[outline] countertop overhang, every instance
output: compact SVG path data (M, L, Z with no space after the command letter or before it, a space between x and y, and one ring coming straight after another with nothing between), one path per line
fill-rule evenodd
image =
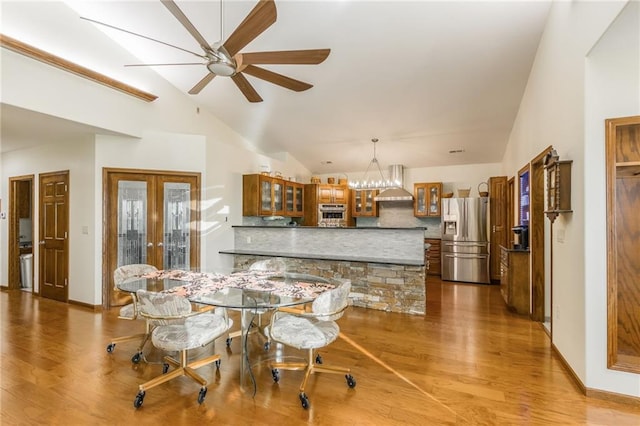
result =
M257 250L237 250L231 249L229 250L222 250L218 252L222 254L241 255L247 255L290 258L322 260L353 262L373 263L393 265L414 266L420 267L425 265L423 257L421 262L408 259L395 259L371 257L351 256L343 255L313 254L282 252L277 252Z

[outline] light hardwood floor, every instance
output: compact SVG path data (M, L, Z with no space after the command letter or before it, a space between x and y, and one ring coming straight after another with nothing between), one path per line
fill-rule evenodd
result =
M340 375L319 374L311 378L306 390L312 407L304 411L297 397L302 372L282 371L279 384L274 384L266 361L254 367L258 387L256 395L239 390L239 338L227 350L223 338L215 347L223 356L219 373L210 365L199 370L211 381L205 403L196 403L199 385L184 376L148 391L142 407L136 410L132 405L139 384L161 373L161 365L130 362L136 343L121 343L111 355L104 349L112 336L128 334L143 329L143 323L118 320L116 310L102 313L33 296L19 291L0 291L0 315L2 326L1 425L106 425L153 424L191 425L207 423L226 425L427 425L640 425L640 410L637 405L584 397L550 348L549 339L540 325L506 311L497 286L454 284L434 279L427 284L427 315L413 316L351 307L339 322L345 336L321 352L325 363L350 366L358 386L350 390ZM253 360L266 356L257 335L251 338ZM271 347L271 355L282 348ZM149 359L159 355L151 351Z

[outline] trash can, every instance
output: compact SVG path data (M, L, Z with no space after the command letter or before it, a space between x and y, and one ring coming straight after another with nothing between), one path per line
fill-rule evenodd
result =
M21 288L32 288L33 260L33 254L24 254L20 256L21 285Z

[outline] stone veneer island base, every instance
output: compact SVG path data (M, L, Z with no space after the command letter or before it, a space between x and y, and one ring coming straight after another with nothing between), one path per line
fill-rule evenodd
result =
M339 278L350 279L352 287L350 296L354 306L399 313L416 314L424 314L426 306L425 273L425 265L400 265L365 262L283 257L288 269L298 272L311 274L327 278ZM256 261L275 256L263 256L234 254L234 267L244 269Z

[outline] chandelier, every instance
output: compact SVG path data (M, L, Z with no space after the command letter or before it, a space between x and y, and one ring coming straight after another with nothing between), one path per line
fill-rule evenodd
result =
M376 144L378 141L377 137L370 140L373 144L373 157L369 163L367 168L361 180L357 181L349 181L349 187L353 189L376 189L383 190L385 189L398 187L402 184L399 180L393 181L385 178L377 158L376 157ZM370 169L374 175L373 179L369 179L369 175ZM375 176L375 172L376 168L379 176Z

